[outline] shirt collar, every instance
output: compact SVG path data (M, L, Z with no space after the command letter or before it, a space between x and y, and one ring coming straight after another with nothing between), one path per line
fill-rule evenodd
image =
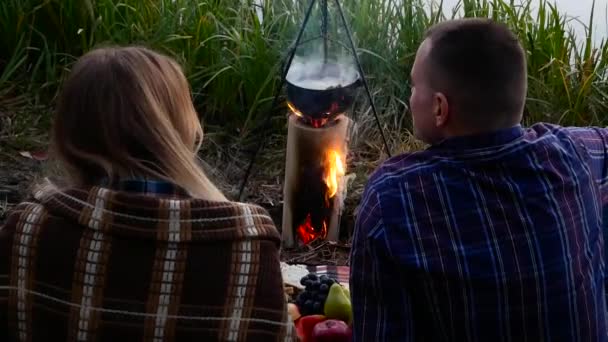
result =
M105 181L101 184L114 190L151 195L165 195L179 197L190 197L187 191L179 186L166 181L140 178L135 178L131 179L123 179L112 182Z
M516 126L487 133L472 135L453 137L446 139L430 148L451 149L476 149L494 147L504 145L513 141L523 136L524 134L524 130L521 125L516 125Z

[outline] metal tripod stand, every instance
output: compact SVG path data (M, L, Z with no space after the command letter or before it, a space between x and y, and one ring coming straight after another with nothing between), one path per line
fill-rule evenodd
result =
M287 74L294 59L297 48L303 43L302 38L305 28L309 21L314 6L317 1L321 1L322 16L321 29L321 35L312 39L307 40L306 42L319 38L323 38L323 53L324 61L327 62L327 55L328 41L332 40L328 35L328 0L310 0L304 19L300 27L295 41L287 56L287 62L282 71L281 79L272 103L271 108L274 109L278 104L280 93L285 84ZM358 71L378 127L387 155L391 158L391 153L379 119L376 107L371 94L367 80L364 73L353 41L352 36L339 0L333 0L338 11L340 19L345 30L348 40L349 48L354 57ZM265 136L262 134L249 163L239 191L239 200L242 201L246 185L256 159L265 142ZM262 125L263 130L266 130L271 120L271 115L267 115Z

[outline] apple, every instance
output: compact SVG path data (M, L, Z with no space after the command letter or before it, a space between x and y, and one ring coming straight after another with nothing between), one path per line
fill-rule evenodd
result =
M319 323L327 319L324 315L309 315L307 316L302 316L295 322L297 334L301 342L313 342L314 340L312 337L314 327Z
M352 337L352 331L350 327L344 321L332 319L328 319L323 321L316 324L313 329L312 334L312 342L350 342Z

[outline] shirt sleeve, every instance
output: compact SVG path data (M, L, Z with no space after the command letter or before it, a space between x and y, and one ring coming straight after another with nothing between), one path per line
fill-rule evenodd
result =
M373 190L366 190L357 216L351 252L350 275L350 285L353 310L353 342L366 341L414 341L414 326L412 318L412 308L410 295L401 285L400 273L394 268L395 263L390 258L378 194Z
M602 200L604 205L608 204L608 128L592 127L571 127L567 129L569 134L580 144L584 147L588 154L589 158L589 166L593 177L602 192Z

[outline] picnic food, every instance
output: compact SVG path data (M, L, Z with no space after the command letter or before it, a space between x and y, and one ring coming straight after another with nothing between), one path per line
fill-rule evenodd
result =
M351 331L352 311L349 291L336 280L324 275L318 276L314 273L310 273L300 279L300 285L305 288L296 296L295 303L288 304L289 313L294 320L298 336L302 342L350 341Z
M344 321L331 319L327 319L323 321L316 324L313 329L312 334L312 341L317 342L350 342L352 337L352 330Z
M331 286L336 283L336 281L324 275L319 277L315 274L311 273L301 279L300 284L305 287L305 290L300 293L295 301L302 315L324 314L325 303Z
M330 289L324 307L324 314L329 318L342 320L349 324L352 320L352 308L350 298L346 294L343 287L339 284L333 284Z
M288 303L288 312L294 322L300 318L301 316L298 306L292 303Z
M299 338L301 342L313 342L315 341L312 336L313 330L317 324L326 320L326 317L322 315L310 315L308 316L304 316L299 319L296 323L296 331Z

